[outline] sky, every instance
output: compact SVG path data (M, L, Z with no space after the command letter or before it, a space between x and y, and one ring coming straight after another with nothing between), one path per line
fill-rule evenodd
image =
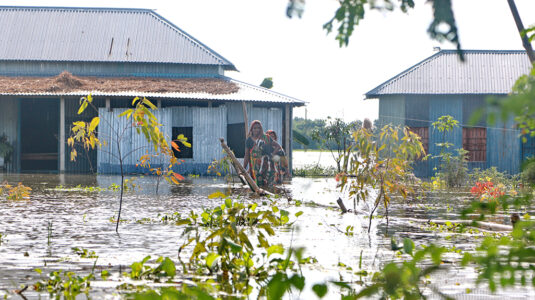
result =
M349 41L349 46L340 48L333 34L328 35L322 27L333 16L338 4L337 0L308 0L302 18L287 18L285 13L288 0L153 0L149 1L97 0L0 0L0 5L113 7L147 8L152 9L233 63L240 72L226 72L227 76L250 83L259 85L265 77L272 77L274 82L273 90L307 102L306 107L294 109L294 115L311 119L331 117L349 121L367 118L374 119L378 118L378 100L364 100L364 94L389 79L433 54L434 48L453 49L454 45L432 41L426 31L432 19L432 7L424 0L415 0L416 7L407 14L400 12L368 11ZM453 7L463 49L493 49L514 50L523 48L506 0L453 0ZM535 0L515 0L525 27L535 24Z

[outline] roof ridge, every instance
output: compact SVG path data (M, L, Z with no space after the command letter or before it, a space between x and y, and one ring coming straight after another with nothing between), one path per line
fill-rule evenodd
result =
M96 10L125 11L142 11L149 12L154 10L145 8L137 8L115 7L90 7L82 6L78 7L58 6L4 6L0 5L0 9L13 9L13 10L17 9L46 10L93 10L98 11Z

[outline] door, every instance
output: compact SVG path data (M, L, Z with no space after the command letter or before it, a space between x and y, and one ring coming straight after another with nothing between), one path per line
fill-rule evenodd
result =
M59 130L59 99L21 99L21 107L20 111L21 117L21 172L57 172L58 168Z

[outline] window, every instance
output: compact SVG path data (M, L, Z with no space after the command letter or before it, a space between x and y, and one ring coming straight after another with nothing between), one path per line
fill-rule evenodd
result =
M172 137L175 138L179 135L181 134L185 136L187 138L187 142L191 144L192 146L192 147L187 147L182 144L182 143L175 141L179 147L180 151L178 151L173 148L173 151L176 158L193 158L193 136L192 131L192 127L173 127L172 130Z
M420 136L421 140L420 140L424 148L425 152L425 154L428 154L429 146L429 127L409 127L409 130L416 134Z
M237 158L243 158L245 151L245 123L239 123L235 124L227 124L227 144L234 153Z
M468 150L468 162L482 162L486 161L486 128L463 128L463 149Z

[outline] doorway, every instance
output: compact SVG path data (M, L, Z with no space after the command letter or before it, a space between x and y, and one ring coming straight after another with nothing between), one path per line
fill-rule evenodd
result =
M57 172L59 163L58 160L59 138L59 99L22 99L20 108L21 160L21 172Z

